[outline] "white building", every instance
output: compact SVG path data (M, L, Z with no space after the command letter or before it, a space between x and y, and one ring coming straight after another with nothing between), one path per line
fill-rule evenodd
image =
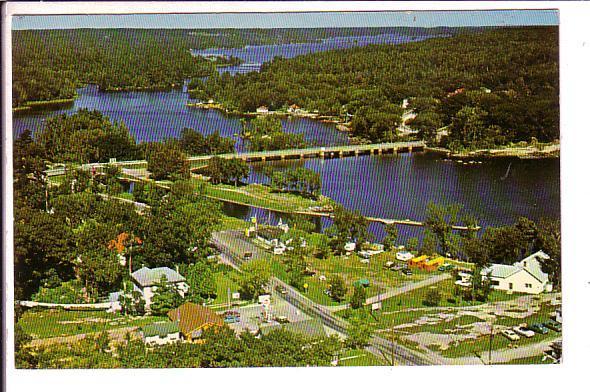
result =
M264 106L261 106L256 109L256 113L261 114L268 114L269 111L268 107Z
M544 273L541 268L541 260L548 260L550 257L542 251L539 251L512 265L493 264L489 267L482 270L481 273L485 278L491 280L492 287L498 290L534 294L538 294L552 291L552 286L549 280L548 274Z
M189 287L184 277L177 272L167 267L160 267L151 269L143 266L142 268L132 273L131 275L134 285L134 290L139 291L142 295L145 302L146 309L149 309L152 298L163 276L165 276L168 284L174 285L178 292L183 297L188 291Z

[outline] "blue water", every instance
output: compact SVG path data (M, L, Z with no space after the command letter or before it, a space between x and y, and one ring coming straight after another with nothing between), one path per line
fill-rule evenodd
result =
M274 57L290 58L301 55L318 52L337 49L342 49L373 44L396 44L414 41L420 41L433 36L416 36L412 37L396 34L385 34L366 36L332 37L315 42L272 45L262 45L248 46L240 48L212 48L201 50L192 50L193 55L212 56L238 57L244 61L242 65L219 68L219 72L227 72L233 75L237 73L246 73L259 70L263 62L271 61Z
M302 165L320 172L323 183L323 193L349 208L370 216L402 219L423 220L428 201L463 204L464 210L478 217L482 226L496 226L514 223L522 215L534 220L544 217L558 219L560 215L560 193L559 160L498 160L467 166L422 153L393 156L363 156L355 158L279 162L267 163L280 168ZM97 109L116 121L123 121L137 141L149 141L178 136L184 127L191 127L208 135L218 129L221 135L231 138L240 131L239 117L229 116L217 111L186 107L188 93L180 90L160 92L100 92L94 85L79 89L79 98L67 109L14 116L13 134L17 135L25 129L37 130L41 128L46 117L62 113L71 113L81 108ZM315 43L257 46L238 49L211 49L194 53L231 55L241 57L247 63L260 63L271 59L275 56L291 57L316 51L378 43L408 41L407 37L392 35L336 38ZM295 118L282 120L287 132L302 133L311 145L336 145L349 143L346 134L337 131L334 125L308 119ZM226 211L234 216L246 218L254 214L267 218L268 212L236 206L225 206ZM399 226L401 240L422 234L421 228ZM249 179L250 182L266 182L257 163ZM382 225L372 223L371 230L379 240L383 235ZM330 225L327 220L318 220L318 225ZM509 176L502 180L511 161ZM277 216L271 214L270 221L277 222Z
M218 130L222 136L231 137L240 132L241 126L239 117L225 115L215 110L209 110L187 107L188 94L180 90L149 92L100 92L96 86L90 85L78 90L79 97L70 107L55 111L47 111L15 116L13 122L13 134L17 135L26 129L34 131L41 129L45 118L63 113L74 113L80 108L97 109L114 121L123 121L138 142L160 140L166 137L178 137L184 127L197 129L206 135ZM333 124L324 123L304 118L290 118L282 120L286 132L303 133L310 145L340 145L348 143L347 135L337 130ZM237 149L241 149L238 142Z

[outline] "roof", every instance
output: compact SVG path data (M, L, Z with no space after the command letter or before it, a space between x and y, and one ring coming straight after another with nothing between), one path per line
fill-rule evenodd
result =
M179 332L178 322L165 321L163 322L159 322L143 326L141 329L145 337L159 336L163 338L170 334L177 333Z
M424 255L420 256L419 256L412 259L413 262L421 262L428 259L428 256Z
M434 264L443 263L445 259L441 256L439 256L439 257L431 259L425 262L426 265L432 265Z
M214 325L223 326L225 321L216 313L210 309L201 305L198 305L193 303L187 302L175 309L173 309L168 312L168 317L173 321L178 321L180 331L186 336L191 336L192 332L199 330L206 326Z
M139 285L143 287L152 286L159 284L162 276L164 275L169 283L174 283L186 281L184 277L177 272L168 267L160 267L151 269L146 267L142 267L142 268L132 273L132 277Z
M520 271L526 271L541 283L547 282L548 278L548 274L543 272L542 270L540 261L549 259L550 257L542 251L539 251L512 265L494 264L487 268L481 270L482 275L488 275L494 278L506 278Z
M327 337L327 334L322 323L317 319L309 319L291 323L283 324L264 325L260 327L260 332L264 335L276 330L283 330L313 338L323 337Z

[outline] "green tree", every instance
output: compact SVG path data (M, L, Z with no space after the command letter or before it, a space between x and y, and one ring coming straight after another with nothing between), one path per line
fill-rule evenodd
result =
M184 275L190 288L189 295L195 295L203 299L215 298L217 295L217 283L211 267L204 262L198 262L188 266Z
M125 273L125 267L121 264L118 256L115 252L99 251L84 253L78 259L78 264L76 268L79 276L80 280L84 282L84 286L88 291L91 297L95 298L105 295L114 290L118 289L121 285L123 277Z
M386 234L383 240L384 249L388 251L395 249L398 236L398 230L396 226L394 225L385 225L385 232Z
M168 144L162 144L147 154L148 170L151 174L151 178L156 180L175 179L179 179L188 178L190 173L188 163L185 154L178 149Z
M345 343L346 346L354 349L359 348L363 348L368 345L372 335L374 328L370 325L366 319L361 319L357 317L350 319L350 325L347 330L347 337Z
M256 298L265 291L265 287L268 283L270 279L270 266L266 260L260 259L248 262L242 266L242 274L239 279L240 289L241 295L246 299L252 299Z
M330 295L333 300L337 302L341 302L345 299L347 292L346 284L341 276L337 275L333 275L328 281L328 285L330 289Z
M426 293L425 297L423 301L423 304L427 306L438 306L440 302L441 298L441 295L438 289L429 289Z
M436 253L437 249L437 239L433 232L431 230L427 229L426 229L424 233L424 236L422 242L422 246L420 250L421 253L427 255L432 255Z
M550 260L543 260L541 266L544 272L548 273L553 284L558 288L561 286L561 235L560 220L553 220L542 218L538 225L538 229L536 234L535 247L545 252L550 256Z
M354 285L354 289L350 304L352 309L357 309L362 308L366 300L366 291L364 287L360 285Z
M150 310L153 315L166 315L168 311L181 305L183 299L176 288L173 284L168 283L166 276L163 274L157 286L150 305Z
M447 205L430 202L427 204L425 226L434 233L437 238L439 245L444 255L448 253L452 250L452 226L457 224L458 220L458 216L462 206L458 204L449 204Z

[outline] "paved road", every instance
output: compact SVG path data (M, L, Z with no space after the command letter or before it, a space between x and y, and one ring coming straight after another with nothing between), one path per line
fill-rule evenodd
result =
M270 282L273 287L282 286L287 290L284 294L280 294L286 301L300 309L309 315L317 318L326 326L342 334L346 335L348 329L350 324L341 318L332 314L326 307L317 304L297 291L297 290L276 277L272 277ZM214 232L212 243L222 252L226 254L221 256L226 262L231 264L235 268L239 268L243 261L240 252L249 251L256 255L252 258L263 256L263 252L254 245L244 239L240 238L241 232L237 231ZM380 354L384 352L389 354L393 353L395 359L395 363L399 365L425 365L440 364L445 363L438 359L432 359L425 355L403 347L379 336L375 335L370 339L368 350L374 353ZM232 249L235 245L239 250Z

